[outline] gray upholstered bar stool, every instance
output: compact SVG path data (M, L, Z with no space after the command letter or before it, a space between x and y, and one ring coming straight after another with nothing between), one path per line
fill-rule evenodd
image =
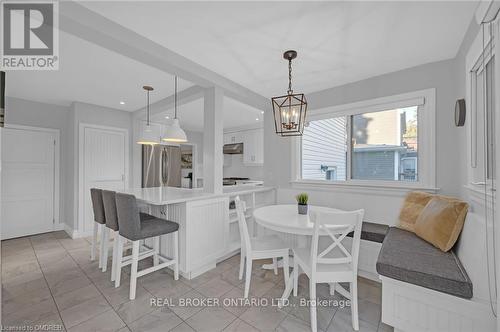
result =
M116 192L107 190L102 190L102 198L104 206L104 210L106 218L106 232L112 232L114 238L112 252L112 262L111 281L115 281L116 267L116 257L118 249L118 244L119 228L116 204ZM108 256L109 248L109 241L106 241L105 244L103 260L103 272L105 272L107 267ZM140 213L140 218L141 222L144 220L155 218L148 214ZM104 236L108 239L109 239L109 236Z
M173 265L174 271L174 279L178 280L179 269L178 262L178 233L179 225L174 222L154 217L141 221L140 213L137 204L135 196L121 193L116 193L116 205L119 228L118 245L116 259L116 264L115 287L120 287L121 267L131 264L131 274L129 299L134 300L136 295L136 283L138 277L148 274L169 266ZM160 235L173 233L174 243L174 257L170 259L165 258L159 255L159 245ZM154 266L138 271L138 261L150 256L154 256L153 262ZM149 238L154 238L154 242L153 249L140 252L140 241ZM123 242L125 238L132 242L132 256L122 257L123 253ZM162 263L158 263L161 259Z
M103 190L102 193L105 214L107 218L106 219L106 226L110 231L114 233L114 237L112 255L112 260L111 281L115 281L116 262L116 258L115 260L117 250L118 226L117 212L116 208L115 193L114 191ZM103 270L105 273L108 259L108 247L109 243L106 241L105 247L105 251L103 259Z
M94 222L93 233L91 248L91 260L94 261L95 257L97 242L98 233L100 232L101 236L100 244L99 257L99 268L102 268L102 264L103 262L102 258L104 243L105 225L106 221L103 201L102 196L102 189L92 188L90 190L95 224Z

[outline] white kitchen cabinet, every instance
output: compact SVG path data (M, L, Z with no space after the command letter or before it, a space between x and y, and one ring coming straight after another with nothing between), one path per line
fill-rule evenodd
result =
M244 132L230 132L232 133L228 133L224 134L223 139L223 143L226 144L243 143L244 139Z
M264 137L263 129L256 129L252 130L244 131L243 141L244 145L243 162L245 165L252 166L261 166L264 161L264 148L263 135Z
M230 154L224 154L223 159L223 167L227 167L231 166L232 162L232 155Z

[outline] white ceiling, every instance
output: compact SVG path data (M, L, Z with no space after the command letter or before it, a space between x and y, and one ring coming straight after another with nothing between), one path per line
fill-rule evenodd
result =
M74 101L84 102L127 111L134 111L146 105L146 95L142 85L151 85L155 89L151 94L151 103L172 95L174 91L174 76L168 74L81 39L60 31L60 63L58 71L10 71L7 75L7 96L54 104L68 106ZM189 82L179 79L177 89L182 90L193 85ZM126 105L120 105L120 101L124 101Z
M230 98L225 97L223 101L224 104L223 109L223 126L225 129L232 128L250 126L248 125L262 126L263 115L262 115L260 110L254 108ZM204 123L204 102L202 98L194 101L178 106L178 117L182 127L188 130L195 131L203 131ZM152 116L152 122L169 124L174 114L174 110L171 109ZM170 119L165 119L167 115Z
M282 58L282 51L295 48L300 54L294 63L294 91L307 93L426 63L455 57L457 51L474 12L477 2L407 2L199 2L147 2L143 1L107 2L84 2L87 7L193 61L266 97L285 93L287 86L287 64ZM171 95L173 91L173 76L161 71L61 31L60 36L60 69L56 71L16 71L8 73L7 96L68 106L72 101L80 101L128 111L133 111L145 106L145 95L142 86L148 84L156 88L150 99L152 103ZM224 128L255 124L260 111L225 97ZM180 118L187 128L201 130L203 121L202 99L180 107ZM189 82L180 80L179 91L193 85Z
M478 2L395 1L335 2L147 2L99 2L83 3L87 7L128 28L266 97L284 93L287 87L287 64L282 58L283 50L296 49L300 56L294 63L294 90L307 93L426 63L453 58L456 54Z

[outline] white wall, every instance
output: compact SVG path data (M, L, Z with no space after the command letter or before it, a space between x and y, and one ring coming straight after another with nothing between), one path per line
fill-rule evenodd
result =
M68 150L70 142L69 139L71 133L67 125L69 116L69 108L63 106L40 103L22 99L6 97L6 111L5 122L7 125L12 124L37 127L57 129L60 131L60 194L60 223L67 223L66 211L70 200L66 198L66 181L68 177L68 165L70 157Z
M253 180L263 180L263 170L264 170L263 166L247 166L243 164L243 154L232 154L234 155L229 155L231 159L231 163L223 168L223 177L247 177Z

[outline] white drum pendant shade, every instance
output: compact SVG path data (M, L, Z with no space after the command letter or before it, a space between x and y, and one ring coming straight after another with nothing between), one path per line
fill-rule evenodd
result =
M144 124L142 129L141 131L141 135L138 140L137 142L138 144L153 145L159 144L159 136L156 130L150 125Z
M137 143L143 145L154 145L159 144L160 140L160 133L156 131L154 127L150 124L150 91L153 91L153 88L150 86L143 86L143 88L147 93L147 103L146 112L147 120L145 124L143 124L140 136Z
M169 142L178 143L187 142L187 136L183 129L180 126L179 120L178 119L174 119L171 125L166 127L165 137L163 139L164 141Z
M177 117L177 75L175 78L175 82L174 105L174 118L171 124L166 127L165 134L162 140L166 142L177 143L182 143L187 142L187 135L181 127L179 121Z

